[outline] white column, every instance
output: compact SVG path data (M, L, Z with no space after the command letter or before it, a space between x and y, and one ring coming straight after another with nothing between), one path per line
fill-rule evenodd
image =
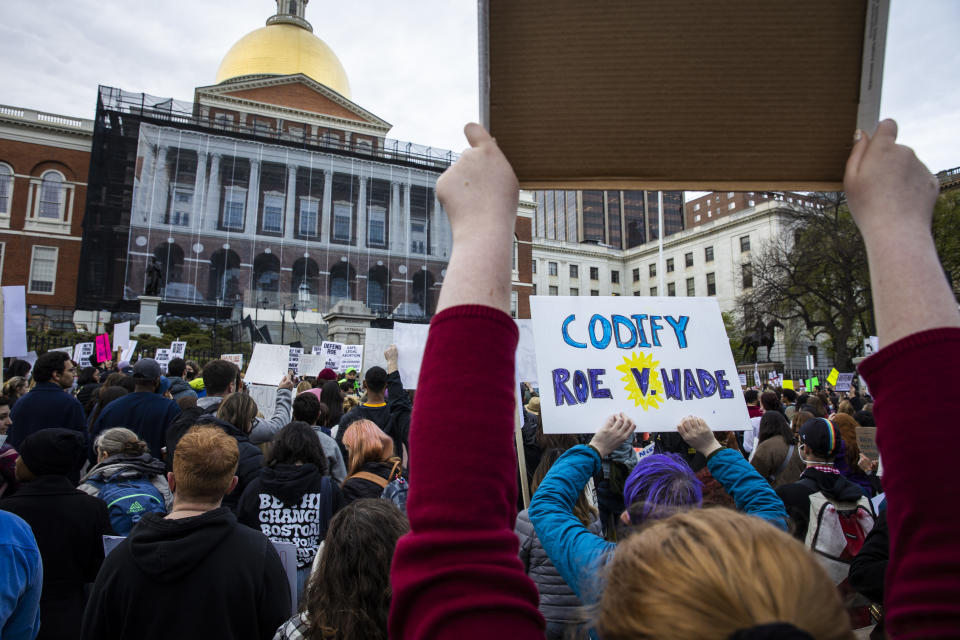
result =
M410 252L409 238L408 240L410 222L411 202L411 184L408 182L403 185L404 190L403 195L403 212L401 220L401 231L400 236L401 246L400 251L402 255L408 255Z
M322 205L321 227L320 234L320 241L329 243L331 239L330 226L332 207L332 184L333 174L332 170L324 170L324 189Z
M364 248L367 246L366 237L367 213L367 193L368 177L359 177L360 189L358 202L357 223L357 247Z
M436 194L436 189L433 189L434 197L433 210L428 222L428 235L429 247L428 254L432 256L436 256L440 253L439 248L441 243L440 204Z
M151 207L150 216L155 223L162 223L168 206L169 178L169 171L167 163L167 147L160 145L158 149L158 156L156 168L156 178L151 193L149 202Z
M154 174L156 155L155 147L151 144L144 144L144 150L143 163L141 167L139 190L137 196L137 213L145 217L147 214L151 199L151 191L154 185L155 176Z
M251 228L256 229L258 222L259 188L259 179L260 161L256 159L250 159L250 174L247 198L246 219L250 220L253 227L243 227L246 229Z
M204 203L203 226L204 231L213 232L217 230L219 220L220 204L220 168L221 154L217 153L211 153L210 170L208 179L206 203Z
M284 231L284 237L291 240L294 236L295 224L296 191L297 165L287 165L287 184L285 204Z
M400 183L396 182L391 182L391 191L390 206L388 214L388 222L389 234L388 249L392 252L399 251L400 222L401 216Z
M205 200L206 192L205 188L206 180L206 164L208 155L206 151L198 151L197 156L197 166L195 176L195 182L193 196L193 210L190 228L194 230L201 230L205 208Z

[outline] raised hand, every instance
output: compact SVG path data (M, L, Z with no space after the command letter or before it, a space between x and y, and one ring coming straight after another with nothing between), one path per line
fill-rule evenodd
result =
M636 431L636 423L622 412L608 417L605 423L594 435L590 443L600 454L602 458L609 455Z
M707 424L703 419L691 415L682 419L678 426L678 431L680 435L687 444L692 447L705 456L708 456L716 450L722 447Z

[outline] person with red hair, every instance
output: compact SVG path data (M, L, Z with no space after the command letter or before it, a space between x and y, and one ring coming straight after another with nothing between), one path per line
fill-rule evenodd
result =
M391 437L382 431L376 424L369 420L360 420L352 423L344 435L343 443L349 453L348 476L341 487L345 505L360 498L378 498L388 483L398 476L400 468L400 459L394 456L394 443Z

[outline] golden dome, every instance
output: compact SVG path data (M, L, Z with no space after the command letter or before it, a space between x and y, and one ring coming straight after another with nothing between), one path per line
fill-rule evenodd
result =
M349 83L345 70L337 57L327 44L308 30L292 24L276 23L254 30L243 37L227 52L220 65L215 79L218 84L234 78L262 75L288 75L301 73L349 98L351 97Z

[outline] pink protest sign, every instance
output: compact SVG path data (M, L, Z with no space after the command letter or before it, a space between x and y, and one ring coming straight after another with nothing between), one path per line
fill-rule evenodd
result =
M95 340L96 348L96 359L98 363L108 361L112 359L112 355L109 334L104 333L97 336Z

